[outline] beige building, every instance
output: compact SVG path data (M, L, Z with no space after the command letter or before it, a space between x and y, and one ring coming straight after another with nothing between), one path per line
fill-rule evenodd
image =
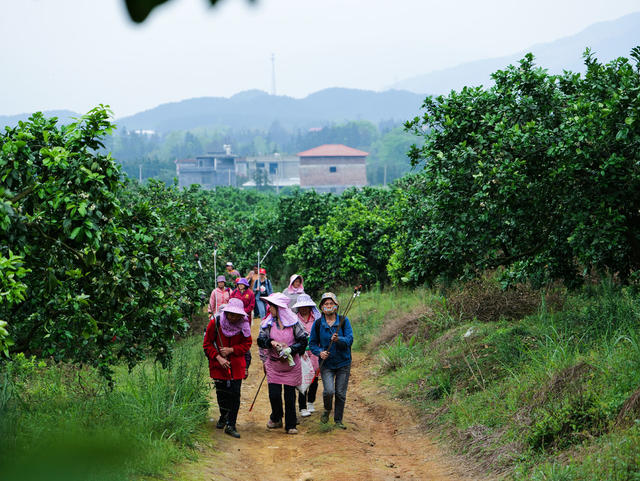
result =
M301 188L314 189L319 192L342 193L347 187L362 187L367 185L366 174L366 158L369 153L340 144L326 144L297 154L300 160L299 168L300 184Z
M254 175L257 169L263 170L267 175L269 185L276 187L295 186L300 185L299 170L299 160L298 156L282 155L277 153L267 156L249 156L245 158L236 160L236 171L238 175L249 179L242 184L243 187L255 187Z
M225 146L225 151L221 152L212 152L198 156L194 159L178 159L175 161L179 187L188 187L193 184L198 184L204 189L214 189L219 186L236 186L236 160L238 157L230 152L230 146Z

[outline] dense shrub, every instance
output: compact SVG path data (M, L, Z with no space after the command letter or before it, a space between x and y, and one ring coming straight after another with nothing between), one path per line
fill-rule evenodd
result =
M334 288L336 284L350 285L383 283L386 279L386 264L391 252L391 239L394 233L394 224L382 209L366 204L357 198L347 198L329 215L324 223L317 226L311 225L304 227L297 243L288 247L285 256L289 263L298 266L297 270L305 275L306 288L313 293Z
M423 171L402 181L405 198L400 223L404 236L400 253L392 260L405 268L393 267L394 280L401 281L403 269L412 280L432 282L440 278L474 277L486 270L505 265L505 280L509 282L528 280L539 286L555 278L573 284L581 281L582 272L616 272L623 281L640 266L640 176L636 167L640 143L640 77L637 66L640 56L640 49L633 49L635 66L623 57L603 65L587 52L585 59L587 71L584 76L568 72L557 77L534 65L532 55L527 55L519 64L493 74L495 85L487 89L467 88L444 97L428 97L423 104L424 114L407 123L409 129L425 138L423 146L413 146L410 156L414 164L423 165Z

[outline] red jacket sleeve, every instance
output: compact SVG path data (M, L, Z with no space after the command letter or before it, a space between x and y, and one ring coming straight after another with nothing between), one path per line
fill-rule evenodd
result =
M242 336L243 341L241 343L233 345L234 355L239 356L244 356L245 353L249 351L252 344L252 337L246 337Z
M206 330L203 343L203 347L206 354L208 358L212 360L216 358L219 353L213 344L218 342L215 339L216 322L215 318L210 321Z

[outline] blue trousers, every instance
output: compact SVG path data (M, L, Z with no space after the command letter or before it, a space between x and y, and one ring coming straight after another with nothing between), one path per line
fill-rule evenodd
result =
M258 298L255 303L260 319L264 318L266 314L266 306L264 302Z
M345 404L351 365L347 365L336 369L322 368L321 373L323 385L323 401L325 411L332 411L333 398L335 397L335 401L334 422L342 421Z

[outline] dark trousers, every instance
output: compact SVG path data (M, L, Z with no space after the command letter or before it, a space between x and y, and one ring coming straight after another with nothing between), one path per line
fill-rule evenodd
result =
M332 410L332 402L335 395L335 404L334 421L342 421L345 403L351 364L337 369L322 368L321 373L323 385L323 398L324 408L327 412Z
M227 387L227 381L223 380L214 380L218 404L220 411L220 421L224 420L228 426L235 428L238 413L240 405L240 397L242 380L232 380L229 387Z
M307 408L307 403L313 403L315 402L318 386L318 379L316 378L313 382L308 388L304 395L298 391L298 405L300 410Z
M269 398L272 411L270 417L271 421L276 422L281 421L283 416L282 393L282 388L284 385L284 407L285 429L291 429L296 428L296 422L297 420L295 404L295 396L296 388L293 386L269 383L268 386Z

